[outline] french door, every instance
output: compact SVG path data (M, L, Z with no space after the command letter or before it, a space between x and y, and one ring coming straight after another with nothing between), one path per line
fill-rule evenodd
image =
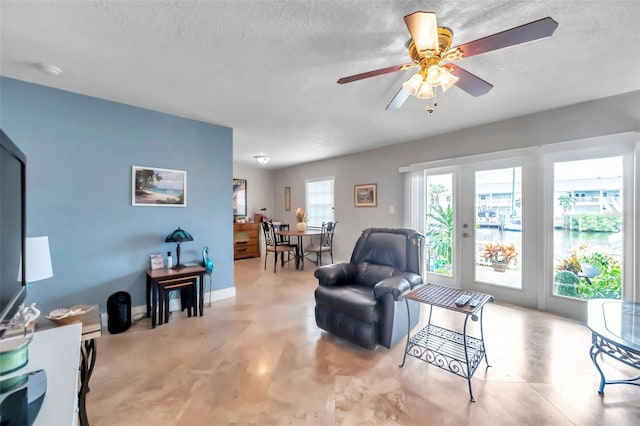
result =
M534 267L536 259L529 257L534 251L525 245L524 235L529 235L530 217L523 213L523 207L535 197L535 191L526 185L528 174L532 173L533 167L525 166L526 160L516 159L460 163L454 166L428 169L425 173L425 265L428 282L462 288L491 294L506 302L527 306L535 306L537 302L534 280L526 280L523 271Z
M500 301L547 311L584 321L586 317L586 301L597 297L640 301L640 267L637 255L640 251L640 172L640 144L634 134L561 144L511 153L501 153L426 164L419 189L421 208L413 222L425 232L425 272L428 282L492 294Z
M462 260L460 282L462 288L494 295L498 300L523 306L533 307L537 306L537 282L535 274L537 260L535 247L536 239L535 215L528 214L529 208L537 203L534 183L535 165L523 157L470 163L461 166L460 205L461 254Z

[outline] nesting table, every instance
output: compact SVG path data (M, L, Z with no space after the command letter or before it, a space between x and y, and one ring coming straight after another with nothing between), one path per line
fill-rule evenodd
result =
M469 393L471 401L475 402L472 389L471 378L483 359L489 368L484 341L482 320L484 304L494 301L494 297L490 295L441 286L428 284L417 288L404 295L409 320L406 324L411 325L408 300L413 300L430 306L428 322L422 329L412 336L408 329L406 344L402 362L399 367L403 367L408 355L467 379ZM458 332L432 324L432 315L434 307L450 310L464 315L463 334ZM469 317L474 321L480 321L480 337L473 337L467 334L467 324ZM471 299L478 299L479 303L474 307L467 305L459 307L454 303L458 297L465 294L471 296Z
M198 305L195 310L197 315L203 316L204 310L204 278L205 268L197 265L195 266L188 266L178 269L165 268L157 269L148 269L146 272L146 316L151 318L151 327L155 329L159 300L159 294L158 286L165 285L178 284L195 280L200 281L197 292ZM162 318L159 323L162 324Z

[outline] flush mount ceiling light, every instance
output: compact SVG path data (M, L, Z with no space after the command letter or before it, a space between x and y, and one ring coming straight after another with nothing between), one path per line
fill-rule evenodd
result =
M410 95L422 99L435 98L438 85L444 93L454 85L475 97L486 94L494 86L479 77L452 63L461 59L519 44L541 39L551 36L559 24L550 17L541 19L453 47L452 48L453 33L451 29L437 25L436 13L418 11L404 17L405 23L411 37L407 45L412 62L387 67L341 78L336 82L340 84L348 83L376 76L419 67L419 71L403 84L401 88L385 109L398 109ZM433 106L429 106L425 109L431 113L438 102L434 102Z
M58 67L54 65L48 64L40 63L36 65L39 70L44 73L51 76L58 76L62 74L62 70Z
M265 155L255 155L253 158L261 165L266 165L269 161L269 157Z

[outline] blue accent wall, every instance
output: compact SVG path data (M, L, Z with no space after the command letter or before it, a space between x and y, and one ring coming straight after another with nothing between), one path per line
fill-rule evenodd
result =
M67 307L77 304L100 304L104 313L108 295L120 290L130 292L133 306L145 305L146 272L150 254L172 252L175 261L175 244L164 243L164 237L179 226L191 233L195 241L181 244L181 262L201 261L201 250L208 244L214 265L213 291L233 286L232 191L232 129L7 78L0 76L0 127L27 156L27 236L49 236L54 277L30 285L27 302L36 302L44 312L56 307ZM131 206L132 165L183 170L187 172L187 204L186 208Z

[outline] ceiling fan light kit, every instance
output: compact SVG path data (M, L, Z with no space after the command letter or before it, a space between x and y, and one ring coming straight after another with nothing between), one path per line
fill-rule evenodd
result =
M491 35L451 48L453 37L453 31L446 27L437 27L436 13L418 11L403 17L411 37L407 50L413 63L401 64L341 78L336 82L342 84L416 67L420 67L419 71L402 84L402 87L385 109L398 109L410 95L421 99L435 98L437 86L444 92L455 86L476 97L488 93L493 85L452 63L463 58L551 36L559 24L550 17L538 20ZM431 113L437 105L435 101L433 107L427 106L426 111Z

